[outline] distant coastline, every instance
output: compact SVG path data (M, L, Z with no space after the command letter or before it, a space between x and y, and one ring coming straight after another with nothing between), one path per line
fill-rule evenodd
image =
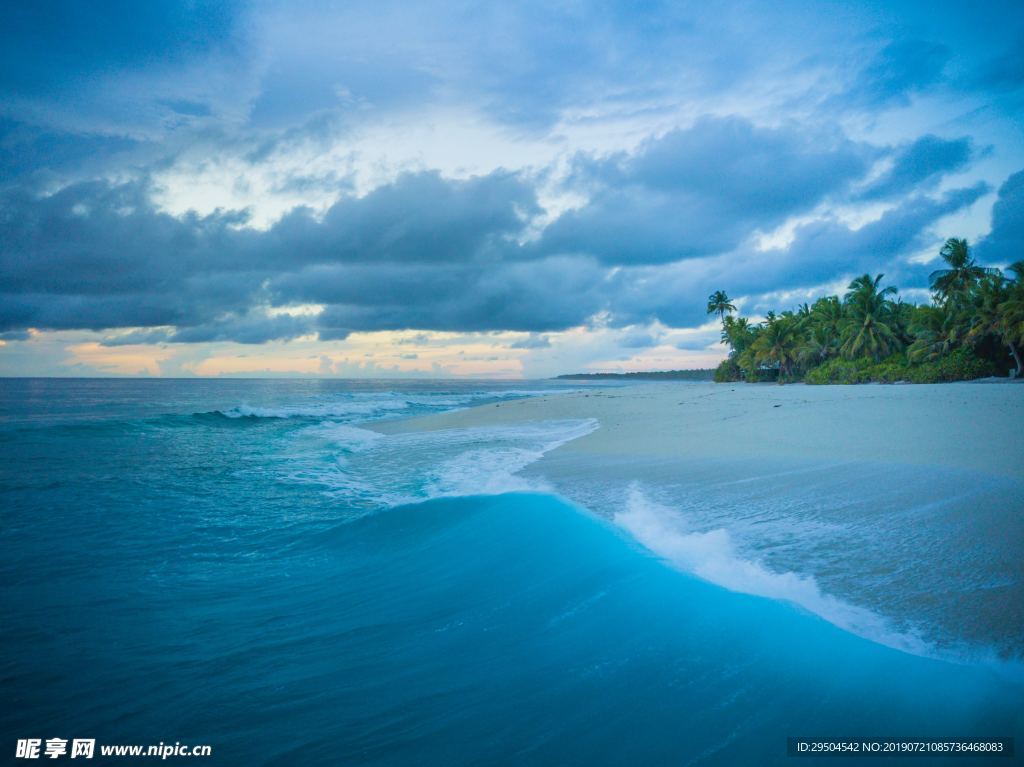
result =
M595 380L618 379L643 380L677 380L700 381L714 381L715 369L693 369L688 370L653 371L620 373L579 373L559 375L555 380Z

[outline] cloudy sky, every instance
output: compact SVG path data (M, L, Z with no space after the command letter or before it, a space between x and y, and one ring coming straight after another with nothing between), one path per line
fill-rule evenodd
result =
M1019 1L706 3L567 2L467 3L403 2L4 2L0 18L0 375L398 375L536 377L578 371L710 367L724 355L704 308L709 292L723 288L752 317L839 290L859 272L884 272L909 300L926 300L927 275L946 236L967 236L984 263L999 265L1021 258L1024 237L1024 6Z

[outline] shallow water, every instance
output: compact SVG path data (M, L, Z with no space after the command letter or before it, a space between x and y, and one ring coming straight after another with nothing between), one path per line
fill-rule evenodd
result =
M679 531L678 484L643 486L609 474L588 484L538 477L530 467L556 447L599 426L584 419L384 437L359 427L368 420L429 412L550 391L552 384L442 384L231 381L0 381L0 484L3 512L0 587L4 738L92 738L108 743L200 742L214 747L213 763L232 764L734 764L784 762L786 736L1007 736L1021 733L1022 687L984 663L947 663L896 650L858 635L873 630L826 614L828 605L863 622L878 617L872 605L837 599L827 578L809 578L792 566L802 548L809 569L820 568L835 519L815 518L821 536L787 541L783 521L751 509L743 524L765 533L719 532L729 515L722 509ZM550 493L592 487L594 509L581 508ZM773 541L763 558L750 555L755 540ZM900 578L879 576L880 588L901 588Z

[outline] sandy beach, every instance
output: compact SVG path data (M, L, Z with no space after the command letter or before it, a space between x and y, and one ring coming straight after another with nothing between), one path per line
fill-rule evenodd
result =
M559 394L490 405L415 419L374 424L371 428L385 434L562 419L597 418L600 427L591 434L563 445L545 457L549 461L558 454L579 453L609 459L624 458L664 461L782 458L843 461L862 461L935 466L1024 479L1024 430L1020 427L1024 408L1024 386L972 384L836 386L658 383Z
M371 424L373 430L397 439L431 436L436 443L477 433L481 443L532 424L592 424L589 434L552 445L524 467L507 470L613 521L646 547L679 568L733 590L791 601L849 630L909 651L953 657L994 655L1017 663L1022 653L1024 509L1024 386L979 384L834 386L655 383L585 390L484 405L455 412ZM491 471L497 474L508 459L496 454ZM518 488L499 484L492 491Z

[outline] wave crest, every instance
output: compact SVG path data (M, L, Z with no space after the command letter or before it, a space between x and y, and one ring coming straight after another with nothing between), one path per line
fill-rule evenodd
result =
M891 647L918 655L933 655L932 646L913 633L895 631L884 618L867 609L851 605L822 591L814 577L791 572L773 572L760 563L740 556L728 531L722 528L701 532L687 531L680 515L671 509L648 498L636 482L629 487L626 509L616 514L614 520L644 546L677 568L733 591L792 602L842 629Z
M384 508L444 497L485 495L550 489L542 479L522 477L519 473L557 447L590 433L599 427L596 419L556 420L516 425L462 428L386 435L349 425L327 423L304 429L307 447L299 450L288 474L288 479L319 484L329 492L361 508Z
M339 419L350 422L364 422L398 415L407 416L435 412L456 410L491 401L499 401L565 393L573 390L568 389L551 391L523 389L512 390L429 393L375 392L357 392L292 405L254 406L244 402L233 407L195 415L216 415L231 419Z

